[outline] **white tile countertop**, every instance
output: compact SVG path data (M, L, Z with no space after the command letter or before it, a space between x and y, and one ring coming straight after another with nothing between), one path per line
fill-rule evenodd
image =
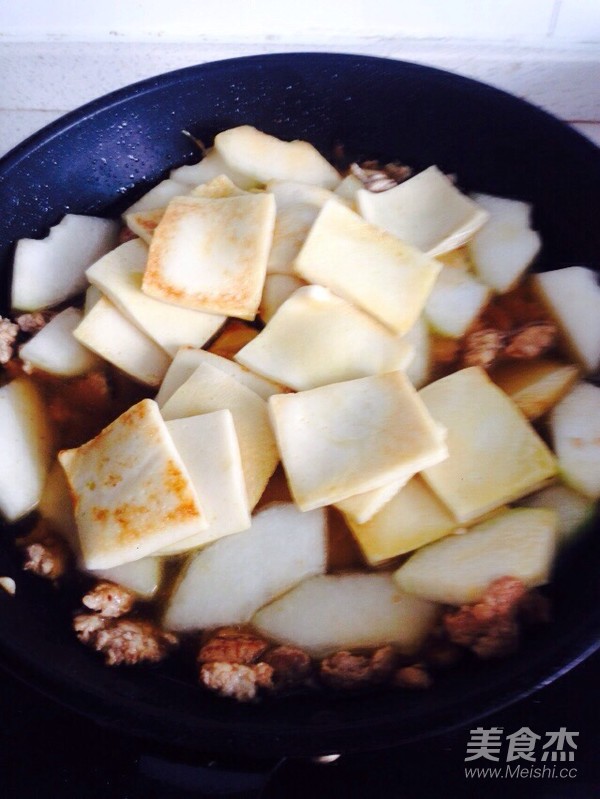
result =
M298 51L326 51L376 55L431 65L490 83L533 102L573 125L600 145L600 6L597 0L526 0L424 0L419 5L409 0L304 0L303 7L291 16L289 6L273 0L195 0L170 0L167 14L161 0L99 0L91 5L67 0L5 0L0 11L0 156L40 127L89 100L143 78L198 63L251 54Z

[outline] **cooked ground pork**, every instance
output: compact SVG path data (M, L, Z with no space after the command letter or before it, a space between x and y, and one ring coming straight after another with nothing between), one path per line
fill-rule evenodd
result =
M273 687L272 679L273 673L272 667L265 663L259 663L252 665L247 665L239 663L219 662L204 663L200 668L199 675L200 683L210 690L215 692L221 696L233 698L241 702L247 702L253 700L260 689L268 690Z
M379 648L369 655L362 655L343 650L323 659L320 668L320 676L323 682L333 688L345 690L359 688L367 685L381 683L390 677L397 660L395 652L391 646L385 646Z
M89 609L97 612L102 616L116 618L124 615L130 611L135 602L135 595L130 591L124 587L108 581L101 581L94 586L82 599L82 603Z
M143 662L158 662L164 659L167 655L178 643L177 637L160 629L149 621L126 618L113 619L94 614L80 614L74 618L73 625L79 640L103 654L107 665L132 665Z

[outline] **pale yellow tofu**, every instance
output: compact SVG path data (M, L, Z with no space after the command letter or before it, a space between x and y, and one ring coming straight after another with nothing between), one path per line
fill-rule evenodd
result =
M269 407L281 456L293 497L300 508L306 510L335 503L354 495L384 486L396 480L407 479L428 465L440 462L447 454L443 432L433 420L405 375L397 372L333 384L293 394L274 395L269 400Z
M165 213L166 207L161 207L147 210L135 211L130 213L126 213L124 219L129 230L143 240L146 244L150 244L155 230Z
M337 201L330 201L323 208L312 228L295 262L294 268L297 275L309 282L323 285L371 314L397 333L405 333L412 327L422 310L441 269L441 264L387 232L369 223Z
M215 335L225 322L226 317L174 306L148 296L142 290L142 281L148 256L148 247L138 239L125 243L109 253L89 268L86 273L90 283L97 286L124 315L173 357L181 346L188 345L200 347Z
M256 374L232 360L202 349L190 347L182 347L177 353L167 372L155 400L161 408L179 387L191 376L198 366L205 363L224 372L249 388L265 400L273 394L282 392L284 387Z
M490 584L498 578L509 576L519 579L530 589L548 582L556 548L557 515L554 510L535 508L517 508L502 512L458 535L450 535L419 550L395 572L396 582L402 590L431 601L458 605L479 601Z
M205 513L208 524L206 529L189 538L162 549L159 554L175 554L192 549L231 534L248 529L251 523L240 451L232 415L229 409L165 422L167 429L187 470Z
M390 499L372 518L361 524L346 515L347 522L362 550L368 563L375 565L423 546L448 534L457 527L457 522L452 515L420 477L415 476Z
M167 371L171 360L165 351L128 319L108 300L103 295L85 316L73 333L81 343L137 381L158 388Z
M420 396L433 418L446 427L449 456L444 462L424 469L423 475L430 486L460 522L469 522L498 507L535 490L556 474L558 468L551 452L512 400L492 382L480 367L471 367L452 374L427 386L420 391Z
M267 269L267 273L293 274L293 263L301 248L311 227L324 204L336 196L331 192L322 188L295 181L272 181L266 185L266 190L274 195L276 206L276 215L272 246L270 251Z
M433 256L455 249L470 239L488 219L488 213L469 198L461 193L436 166L432 166L388 191L377 193L362 189L357 192L357 202L360 213L366 220L388 231L402 240Z
M269 322L281 305L299 288L305 285L304 281L291 274L285 274L267 273L265 280L261 302L259 308L259 317L265 324Z
M214 199L220 199L248 194L247 192L240 188L225 174L221 174L204 183L197 186L189 192L189 196L196 197Z
M187 380L170 398L162 408L163 417L168 420L183 418L225 409L229 409L232 414L239 444L250 511L255 507L278 463L279 456L269 418L267 403L253 391L232 376L206 363L201 363Z
M492 373L492 379L518 406L528 419L535 420L550 410L568 391L578 379L580 371L577 366L553 360L542 359L535 361L519 361L502 364Z
M272 238L275 215L275 203L271 194L257 193L220 199L181 197L175 198L169 205L152 238L147 265L142 284L143 291L150 296L183 307L211 313L253 320L259 307Z
M208 523L187 471L154 401L145 399L130 408L92 440L77 448L59 452L59 458L69 482L84 564L89 569L105 569L143 558L159 549L190 537L207 527Z
M381 510L397 493L407 482L407 478L401 478L379 488L349 497L339 502L335 503L335 507L343 513L348 523L351 520L359 524L365 523Z
M309 142L297 140L290 142L283 141L248 125L244 125L221 132L215 137L214 148L224 161L227 167L258 183L265 184L273 180L293 180L333 190L342 179L336 169Z
M322 286L300 287L281 307L261 332L234 356L239 363L273 380L296 390L305 390L329 384L407 368L413 354L412 347L370 316Z

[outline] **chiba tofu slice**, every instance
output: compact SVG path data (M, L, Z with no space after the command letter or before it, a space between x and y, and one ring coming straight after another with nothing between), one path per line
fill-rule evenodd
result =
M446 535L457 527L457 521L420 477L416 476L398 491L372 518L361 524L347 515L346 519L368 562L372 565L376 565L396 556L409 552Z
M330 201L323 208L312 228L295 262L294 268L297 275L309 282L323 285L371 314L397 333L405 333L412 327L422 310L441 269L441 264L387 232L369 223L337 201Z
M74 332L75 337L85 346L126 373L139 382L155 387L159 386L170 364L170 359L166 352L130 321L105 297L101 297L84 317Z
M394 481L408 478L428 465L438 462L447 456L443 432L431 417L403 372L396 372L333 384L293 394L274 395L269 400L270 411L280 452L292 494L299 507L304 510L336 503L353 495L379 488Z
M80 447L60 452L59 459L69 480L84 564L89 569L106 569L145 557L159 549L189 537L208 527L208 521L199 501L188 473L154 401L146 398L129 409L93 439Z
M283 387L249 370L232 360L202 349L190 347L182 347L175 356L167 372L155 399L159 406L163 406L173 394L193 373L197 367L204 363L221 370L249 388L265 400L273 394L283 392Z
M223 173L206 182L198 185L189 192L189 196L202 198L219 199L247 194L247 192L235 185L229 177Z
M339 502L335 503L335 507L342 512L348 522L352 521L358 524L366 522L381 510L398 492L407 482L407 478L402 478L376 489L349 497Z
M146 244L150 244L154 232L165 213L165 207L132 212L125 214L124 219L129 230L143 240Z
M88 279L101 290L118 309L172 357L182 345L202 346L218 331L225 321L225 317L174 306L148 296L142 292L141 286L149 250L139 239L125 243L106 255L87 270Z
M449 456L445 461L425 469L423 475L430 486L460 522L469 522L498 507L533 491L557 473L557 465L551 452L512 400L488 378L484 370L478 367L471 367L447 376L427 386L420 391L420 396L434 419L446 427Z
M266 402L253 391L240 383L237 379L207 363L201 363L181 387L175 391L162 408L164 419L171 420L226 409L231 411L239 443L250 511L256 505L277 465L279 456L270 423Z
M265 184L272 180L293 180L333 190L342 180L337 170L309 142L298 140L287 142L260 131L253 127L244 125L221 132L215 137L214 144L215 149L228 167L259 183Z
M235 355L235 360L254 371L295 390L303 390L334 383L405 368L410 362L413 352L413 348L370 316L322 286L300 287L281 307L260 334Z
M301 248L311 227L324 204L329 200L337 197L331 192L322 188L295 181L271 181L265 188L274 195L276 206L276 217L272 243L267 268L268 273L293 274L293 263Z
M240 452L232 415L228 409L166 422L166 426L179 454L182 458L197 493L208 523L208 528L189 538L171 545L161 550L160 555L176 554L205 544L227 535L249 529L251 522Z
M152 238L147 265L142 284L143 291L150 296L180 306L210 313L253 319L257 313L260 302L275 219L275 203L271 194L257 193L221 199L178 197L170 203Z
M402 240L433 256L455 249L465 243L488 220L488 213L469 198L461 193L436 166L432 166L388 191L376 193L361 188L356 194L360 214L370 222L388 231Z

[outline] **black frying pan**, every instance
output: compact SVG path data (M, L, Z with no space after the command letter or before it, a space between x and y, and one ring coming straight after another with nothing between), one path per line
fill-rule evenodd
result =
M479 83L420 66L367 57L321 54L292 54L237 59L184 69L123 89L71 113L25 142L0 162L0 263L2 311L6 311L13 242L22 236L41 236L67 212L116 215L175 165L195 161L198 151L180 131L185 128L209 143L216 131L247 122L282 138L308 138L327 155L338 140L352 157L397 158L419 169L433 164L458 175L461 187L527 200L535 206L535 223L544 240L540 269L573 264L600 265L600 153L592 144L550 116L517 99ZM17 596L0 595L0 658L7 668L79 711L128 732L169 744L247 756L303 755L381 747L466 724L509 703L556 678L599 646L600 634L600 530L590 530L558 563L552 590L555 608L554 624L528 638L518 655L499 663L471 664L441 679L431 691L417 694L384 691L354 698L317 694L267 700L256 706L242 706L218 699L194 687L193 674L175 663L153 669L107 669L95 655L77 643L69 627L69 601L38 578L22 574L7 534L0 545L0 574L17 575Z

